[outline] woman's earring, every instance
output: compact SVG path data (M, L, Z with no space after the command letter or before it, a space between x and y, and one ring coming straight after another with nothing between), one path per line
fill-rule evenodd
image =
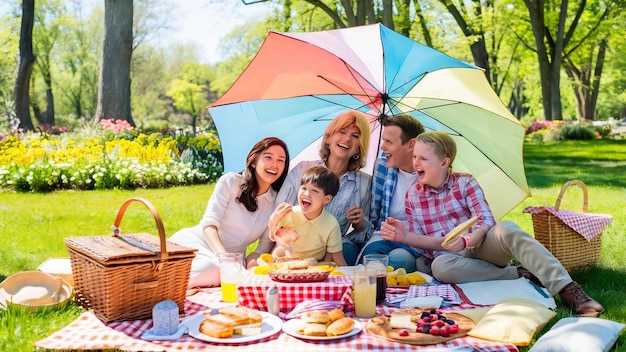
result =
M359 154L355 154L355 156L354 154L352 158L355 160L357 160L361 157L360 156Z

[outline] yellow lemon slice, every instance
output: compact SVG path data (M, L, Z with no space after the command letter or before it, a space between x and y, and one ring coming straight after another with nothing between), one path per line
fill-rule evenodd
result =
M406 275L411 285L419 285L425 282L426 282L426 280L423 276L416 272L413 272Z
M259 258L260 259L266 263L270 263L273 262L273 256L269 253L264 253L260 255Z
M387 272L393 272L394 270L395 269L391 266L387 266Z
M406 275L406 270L403 268L398 268L387 275L392 274L397 276L401 276Z
M267 275L269 272L271 268L270 266L266 265L262 265L254 267L253 272L254 274L259 275Z
M410 285L410 283L406 275L402 275L397 277L397 281L398 285L404 285L402 286L409 285Z

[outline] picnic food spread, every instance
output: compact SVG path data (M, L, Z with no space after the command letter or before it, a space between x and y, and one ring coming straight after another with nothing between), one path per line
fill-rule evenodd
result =
M392 313L390 317L384 316L377 316L369 320L366 325L367 331L372 334L389 340L416 345L424 345L435 344L461 337L466 336L469 330L473 328L475 324L471 319L463 315L456 313L443 313L437 309L404 309Z
M313 282L324 281L335 268L337 267L335 263L319 263L313 258L299 259L301 258L273 258L268 254L262 254L259 258L262 265L255 267L254 273L258 275L268 275L272 280L282 282Z
M323 310L314 310L306 312L300 316L298 324L297 332L303 335L310 336L338 336L346 334L354 329L355 323L353 319L345 316L344 312L340 309L336 308L329 311Z
M213 314L209 311L205 311L205 319L200 323L199 331L208 336L218 338L229 338L234 335L249 336L260 334L262 330L263 317L259 312L245 307L238 306L238 307L229 306L218 309L218 314Z

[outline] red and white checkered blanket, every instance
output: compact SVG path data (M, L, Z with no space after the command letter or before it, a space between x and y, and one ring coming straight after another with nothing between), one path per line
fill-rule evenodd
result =
M219 344L201 341L185 334L180 339L173 341L144 341L140 337L152 327L152 319L105 323L100 320L89 310L82 314L74 321L67 326L35 344L38 348L52 350L100 350L117 349L127 351L212 351L216 350L227 351L240 351L277 352L317 352L321 350L342 351L366 351L383 352L392 351L403 352L424 350L429 351L446 350L464 346L474 351L491 352L514 352L519 350L512 344L493 342L470 337L455 339L442 344L426 346L417 346L388 341L369 334L365 330L354 336L334 340L312 341L298 339L281 331L272 336L257 341L238 344ZM190 292L185 303L185 314L181 316L183 320L203 310L220 306L221 292L218 288ZM376 313L390 315L394 308L379 305ZM468 309L474 307L466 305L455 306L455 309Z
M539 214L546 212L551 214L557 217L573 230L589 241L602 232L605 226L609 225L613 219L611 215L604 214L584 213L565 210L556 210L555 208L542 206L535 207L529 206L523 210L524 213Z

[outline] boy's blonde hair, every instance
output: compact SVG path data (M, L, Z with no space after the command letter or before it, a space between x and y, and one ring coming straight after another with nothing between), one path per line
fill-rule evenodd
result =
M428 144L432 146L436 155L442 158L446 157L450 158L450 166L451 168L457 152L456 144L452 137L448 134L444 132L438 131L431 131L420 134L416 137L416 141Z
M359 145L359 153L357 158L351 158L348 165L348 171L356 171L364 167L366 162L368 149L369 149L371 131L369 122L365 114L355 110L351 110L341 114L334 118L326 128L323 135L320 148L320 159L326 162L330 154L329 145L328 140L332 134L343 128L346 128L352 124L355 124L360 131Z

